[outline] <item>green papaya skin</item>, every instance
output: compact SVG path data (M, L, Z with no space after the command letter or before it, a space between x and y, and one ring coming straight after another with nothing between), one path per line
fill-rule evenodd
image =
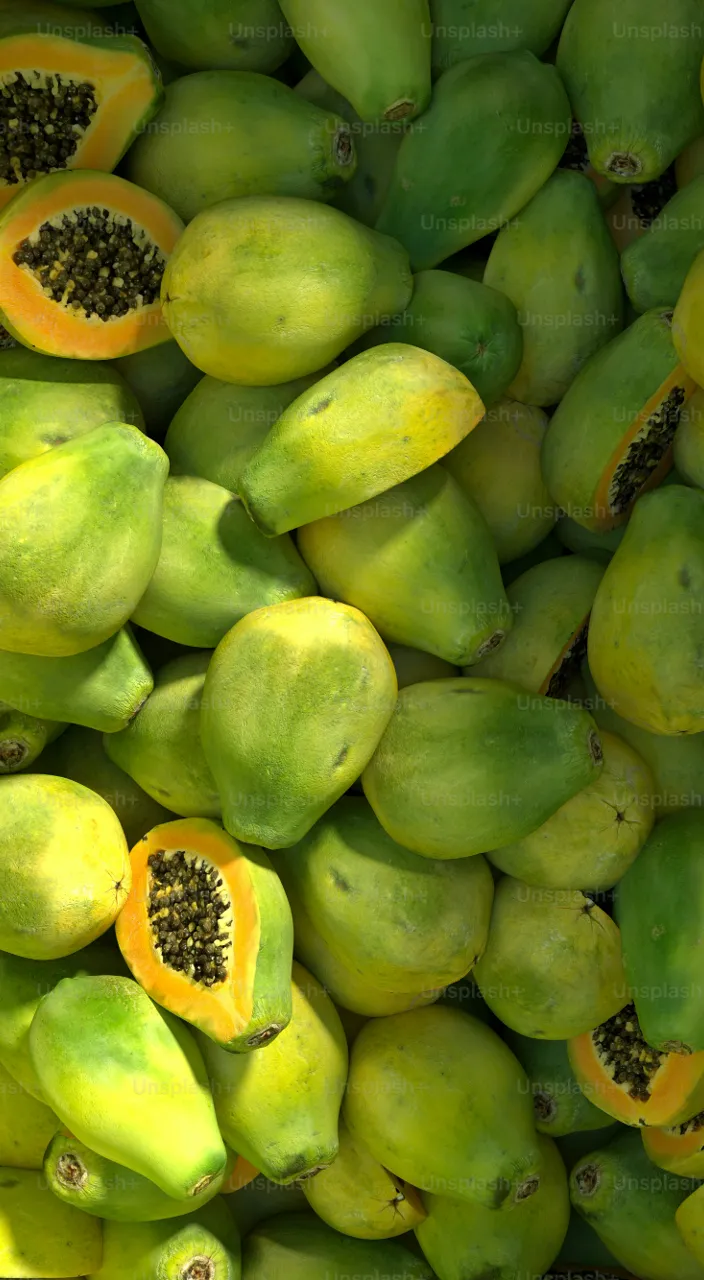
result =
M60 1277L98 1274L102 1255L102 1231L98 1220L62 1203L52 1195L39 1171L0 1167L0 1268L5 1276L30 1279L37 1276Z
M0 775L18 772L33 765L44 749L46 745L58 737L65 727L62 723L49 720L43 720L26 714L0 702Z
M158 442L163 442L169 424L180 407L204 375L187 360L176 341L172 340L130 355L114 359L109 366L115 368L133 391L145 420L147 433Z
M704 489L704 390L699 387L683 410L673 443L673 453L675 466L685 484Z
M457 63L480 54L526 48L539 57L546 51L559 31L570 4L570 0L535 0L528 9L521 0L429 0L433 25L432 58L433 73L438 75Z
M491 54L461 62L441 76L434 89L432 103L420 122L409 130L401 145L390 191L376 225L378 230L399 240L408 251L414 272L430 268L513 219L543 185L559 162L570 135L571 112L565 91L555 69L539 62L528 50ZM466 157L459 171L456 157Z
M307 1211L308 1206L301 1184L293 1183L283 1185L272 1182L261 1174L235 1193L227 1196L226 1203L238 1227L243 1238L256 1226L279 1214L291 1212L298 1213Z
M160 0L136 0L139 15L155 48L164 58L189 69L229 69L268 72L275 71L294 49L293 37L276 0L225 0Z
M564 549L559 541L555 532L552 528L549 533L530 551L502 566L502 577L506 588L519 577L529 569L540 563L564 553ZM554 514L557 508L550 502L550 509Z
M429 653L403 645L389 644L387 647L395 667L399 689L424 680L429 680L459 676L459 671L457 667Z
M302 1213L284 1213L256 1226L243 1242L243 1265L242 1280L345 1280L349 1276L362 1276L371 1280L433 1280L433 1274L428 1264L409 1249L403 1242L394 1240L360 1240L338 1233L310 1212Z
M567 516L562 516L557 522L555 529L556 535L565 548L577 555L591 558L603 564L608 564L622 540L627 526L623 525L604 533L599 533L586 529L576 521Z
M555 1138L578 1132L607 1129L613 1126L611 1118L590 1102L581 1089L572 1071L567 1050L567 1042L560 1040L541 1040L522 1035L503 1026L501 1034L527 1073L534 1107L536 1127L539 1133Z
M491 251L484 276L484 284L502 292L514 303L523 332L522 362L507 392L512 398L530 405L547 406L558 403L587 359L620 332L623 324L623 295L618 254L605 223L594 184L582 174L558 169L512 224L502 229Z
M0 1166L38 1170L42 1168L44 1152L62 1124L51 1109L28 1093L0 1062Z
M199 1272L206 1275L208 1280L241 1280L241 1248L237 1228L222 1198L216 1198L185 1218L148 1222L123 1222L105 1221L103 1228L103 1266L88 1280L175 1280L200 1280Z
M677 192L650 225L646 233L627 246L621 257L621 269L629 298L636 311L644 312L654 307L675 307L693 260L704 247L704 174Z
M588 1223L572 1208L568 1230L561 1251L544 1280L611 1280L632 1280L631 1274L623 1270L615 1257ZM594 1147L594 1134L581 1135L589 1139L589 1151ZM581 1154L590 1154L587 1150Z

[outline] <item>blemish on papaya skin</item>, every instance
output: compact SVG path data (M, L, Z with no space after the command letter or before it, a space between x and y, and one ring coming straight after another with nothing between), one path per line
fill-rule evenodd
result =
M681 586L686 589L689 589L691 585L691 579L690 574L686 566L683 566L680 570L678 576L678 580Z
M345 761L349 752L349 744L345 744L339 752L333 764L333 769L339 768Z
M583 294L586 282L583 267L580 266L577 271L574 278L574 282L578 292Z
M334 885L344 893L348 894L352 892L352 888L348 881L341 875L337 869L333 867L330 871L330 877Z
M325 410L334 400L334 395L329 395L310 408L308 416L314 416Z

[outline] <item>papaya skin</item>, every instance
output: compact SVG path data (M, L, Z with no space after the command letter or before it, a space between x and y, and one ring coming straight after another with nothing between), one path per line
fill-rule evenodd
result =
M15 773L28 768L35 763L46 746L60 735L66 726L61 723L37 718L16 710L0 701L0 775Z
M110 367L115 369L130 387L140 406L148 434L160 443L164 440L168 426L178 409L203 376L187 359L176 342L172 339L167 342L112 360Z
M704 489L704 390L698 388L683 411L673 444L673 454L675 466L685 484Z
M621 1123L635 1127L652 1126L655 1131L664 1126L684 1123L698 1112L704 1103L704 1053L683 1054L671 1053L666 1055L648 1087L651 1097L646 1101L631 1097L627 1089L615 1082L596 1051L592 1034L587 1032L571 1040L568 1046L569 1059L576 1078L587 1098L596 1106Z
M704 1216L703 1205L704 1197L699 1194L700 1188L696 1188L679 1206L675 1215L675 1219L679 1232L687 1247L694 1256L704 1272Z
M568 1051L569 1041L541 1040L521 1035L502 1025L500 1033L527 1073L534 1107L536 1128L539 1133L555 1138L575 1133L584 1133L611 1127L611 1119L605 1112L593 1104L582 1090L571 1068Z
M515 49L528 49L538 56L545 53L558 33L570 4L570 0L539 0L527 10L521 0L445 0L431 0L431 14L434 26L432 46L432 70L437 76L456 63L480 54Z
M690 267L675 306L672 324L673 341L683 365L689 375L699 384L704 381L704 360L702 356L702 342L704 334L704 312L701 305L701 289L704 276L704 249L695 258Z
M59 1201L46 1186L41 1171L1 1168L0 1173L0 1270L7 1276L31 1278L36 1276L55 1277L93 1275L99 1272L102 1259L102 1231L100 1222Z
M676 307L689 270L697 255L704 247L704 173L673 195L645 233L625 249L621 257L621 269L629 298L637 311L642 312L654 307Z
M285 1212L256 1225L244 1241L243 1252L243 1275L249 1280L331 1280L347 1275L367 1277L398 1277L403 1280L433 1280L433 1273L423 1257L399 1240L359 1240L336 1232L311 1212Z
M685 147L675 161L675 169L678 189L682 189L695 179L704 175L704 134L701 134Z
M5 1067L0 1064L0 1166L41 1170L45 1150L62 1123L51 1109L25 1091Z
M303 1190L309 1205L324 1222L334 1229L346 1235L361 1239L390 1239L404 1234L421 1223L427 1214L416 1189L395 1177L380 1165L359 1142L354 1142L342 1123L339 1132L340 1150L332 1165L303 1183Z
M240 1241L238 1229L221 1198L216 1197L182 1218L143 1222L119 1222L106 1220L103 1225L103 1265L91 1280L151 1280L152 1276L165 1280L190 1280L189 1273L196 1278L205 1265L211 1270L211 1280L238 1280L240 1273Z
M194 6L193 0L138 0L137 8L150 40L162 58L190 69L226 68L273 73L295 48L293 35L289 32L277 0L239 0L234 14L231 0L203 0Z
M459 675L458 668L446 661L424 651L398 644L388 644L388 649L395 667L399 689L424 680L455 677Z
M646 1153L651 1161L660 1168L679 1175L699 1179L704 1178L704 1135L701 1129L702 1113L692 1118L691 1127L684 1124L675 1126L656 1128L650 1127L642 1128L641 1135Z

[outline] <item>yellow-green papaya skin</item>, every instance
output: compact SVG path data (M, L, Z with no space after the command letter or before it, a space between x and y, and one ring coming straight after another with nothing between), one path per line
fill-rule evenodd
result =
M300 1183L276 1184L259 1173L258 1177L234 1194L228 1195L226 1202L243 1238L256 1226L272 1217L290 1212L304 1212L309 1208Z
M37 1276L61 1277L99 1274L102 1257L102 1233L100 1221L60 1202L47 1187L41 1171L0 1167L0 1269L4 1275L29 1280Z
M680 153L675 162L675 170L678 189L681 190L691 182L704 174L704 134L700 134Z
M627 526L624 524L604 533L599 533L589 530L566 515L558 519L555 529L556 535L565 548L577 555L591 558L603 564L608 564L624 535Z
M331 1164L338 1152L338 1119L347 1077L348 1053L346 1037L334 1005L317 979L294 961L292 987L293 1011L290 1023L262 1052L231 1054L200 1033L199 1041L207 1068L220 1129L229 1145L273 1181L285 1183L308 1177Z
M163 529L160 556L153 575L131 618L138 625L175 642L197 648L214 648L235 623L251 610L316 593L316 584L288 535L267 539L251 522L241 501L229 491L197 476L168 477L164 490Z
M398 644L388 644L387 648L394 664L399 689L426 680L457 677L460 673L457 667L431 654L411 647Z
M621 268L629 298L638 313L656 307L675 307L689 270L697 255L704 247L704 174L699 176L672 197L651 224L645 234L628 245L621 257Z
M240 1241L238 1229L222 1197L216 1197L194 1211L180 1218L145 1222L120 1222L106 1220L103 1225L103 1266L88 1280L150 1280L154 1277L165 1280L188 1280L207 1264L210 1270L209 1280L240 1280Z
M522 362L506 394L529 405L548 406L558 403L586 360L619 333L623 324L623 293L618 254L607 229L594 183L582 174L558 169L513 223L502 229L490 253L483 283L506 294L516 308L523 333Z
M0 415L2 419L2 439L0 443L0 477L22 463L105 423L122 420L143 429L144 419L137 398L118 371L110 365L44 356L22 346L0 351Z
M27 768L34 764L46 746L63 732L65 724L58 722L36 718L0 702L0 775L15 773Z
M0 550L0 646L11 651L49 657L66 657L84 652L106 641L126 622L141 597L157 564L161 535L161 506L169 460L159 446L130 425L115 423L103 425L21 465L0 480L0 525L5 531Z
M147 1177L173 1198L187 1200L202 1191L225 1170L227 1156L218 1130L202 1057L187 1026L156 1006L137 983L125 977L94 977L65 978L41 1001L30 1030L30 1052L44 1095L73 1135L100 1155Z
M4 1066L0 1065L0 1166L38 1170L42 1168L44 1152L61 1125L60 1121L51 1109L27 1093Z
M563 27L556 63L567 88L576 118L583 125L593 169L616 183L644 183L659 177L687 144L704 131L704 110L699 89L699 77L704 47L704 30L697 0L676 0L665 15L658 0L622 0L617 13L608 0L575 0Z
M571 115L568 99L555 68L539 62L530 51L491 53L459 63L440 77L435 87L432 102L419 125L411 129L402 142L391 186L376 227L399 241L407 248L414 272L430 268L514 218L544 184L560 160L570 135ZM457 156L468 157L458 171Z
M679 425L675 434L673 452L675 466L684 483L704 490L704 390L699 387L682 411Z
M527 1073L534 1107L535 1122L538 1132L552 1138L614 1127L611 1117L591 1102L582 1090L571 1068L567 1041L534 1039L511 1031L508 1027L501 1026L501 1034ZM600 1141L600 1137L590 1141Z
M433 1280L433 1273L425 1260L399 1240L359 1240L335 1231L313 1213L286 1212L271 1218L255 1227L243 1242L243 1276L248 1280L338 1280L348 1276L398 1278L400 1280Z
M403 343L384 344L359 354L304 393L285 410L245 468L240 483L241 496L253 521L269 536L324 518L381 494L424 471L463 439L482 418L485 409L473 386L461 372L434 354ZM363 472L359 469L360 450L370 460Z
M490 529L500 564L512 562L535 549L551 531L555 523L557 511L541 473L540 451L548 424L548 417L540 408L504 398L488 409L483 419L442 461L442 465L451 473L478 508Z
M413 291L407 252L395 241L357 223L338 210L316 202L289 197L241 197L203 211L189 224L170 258L163 276L161 300L167 324L189 360L205 373L225 381L252 386L276 385L319 371L384 316L403 311ZM253 271L257 280L256 293L250 292Z
M480 54L526 48L538 56L546 52L559 31L571 0L538 0L528 8L519 0L430 0L431 15L433 23L432 64L434 74L438 75L459 62Z
M33 774L17 774L0 780L0 886L0 947L16 955L37 960L50 960L76 953L111 927L131 887L131 872L126 839L115 813L102 798L81 785L62 778Z
M502 644L513 623L490 533L480 512L453 477L440 465L435 465L373 499L300 528L297 540L300 552L326 596L359 607L386 640L414 646L456 665L477 663L483 654ZM457 557L458 545L464 548L464 556Z
M638 500L623 540L605 572L595 598L590 622L588 647L589 667L599 692L613 710L637 726L661 734L695 734L704 730L704 686L701 679L701 647L704 642L704 620L701 603L704 591L704 492L673 484Z
M208 668L201 712L201 733L205 755L219 789L225 828L238 839L273 849L294 845L350 786L368 763L392 715L397 695L395 671L387 650L369 621L358 610L316 596L255 611L237 623L216 649Z
M702 279L704 275L704 248L694 260L687 274L674 310L672 329L674 344L683 365L692 378L700 385L704 380L704 360L702 356L702 337L704 333L704 314L701 303L702 289Z
M428 858L463 858L501 847L532 832L600 773L602 753L594 721L586 712L562 702L527 693L517 685L498 680L466 677L422 683L402 690L389 726L362 777L364 792L383 827L398 843Z
M132 390L141 408L148 434L159 443L163 441L168 427L175 414L203 376L187 359L176 342L172 340L129 355L112 360L110 364L122 377Z
M533 1108L526 1076L512 1052L487 1025L458 1010L436 1006L367 1022L352 1045L349 1084L342 1115L353 1139L360 1139L379 1163L421 1190L482 1204L494 1209L511 1209L539 1189L543 1161L533 1123ZM440 1076L445 1084L440 1091L434 1086Z
M307 1203L326 1224L345 1235L360 1239L391 1239L406 1233L424 1219L425 1212L418 1193L386 1170L377 1162L360 1142L354 1142L342 1123L339 1130L339 1152L331 1166L302 1184Z
M206 759L200 737L200 723L203 692L211 651L186 654L167 663L158 671L154 690L139 712L123 731L103 735L103 747L110 761L128 774L142 791L171 812L183 816L220 817L221 805L216 784Z
M159 55L183 67L194 70L209 69L247 70L268 73L275 71L294 49L294 39L276 0L238 0L235 12L230 0L205 0L195 4L190 0L139 0L137 8L150 40Z
M364 797L345 796L325 814L301 842L271 858L288 892L290 885L312 924L332 952L348 967L367 971L386 990L402 993L443 987L468 973L487 944L494 881L483 857L447 862L430 862L396 844L383 830ZM375 919L373 935L369 931L368 920Z
M704 1215L703 1206L704 1196L700 1195L701 1186L695 1190L680 1204L675 1213L675 1220L679 1233L688 1249L695 1256L704 1274Z

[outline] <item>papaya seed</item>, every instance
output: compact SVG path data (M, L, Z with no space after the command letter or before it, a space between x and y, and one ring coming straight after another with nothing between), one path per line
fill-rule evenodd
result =
M649 227L668 202L675 194L677 190L677 183L674 163L658 179L642 184L635 184L631 189L631 204L634 212L644 228Z
M573 677L579 673L583 661L587 656L588 619L575 635L557 668L551 676L546 692L546 696L551 698L562 699Z
M690 1132L694 1132L698 1131L704 1127L704 1112L700 1112L690 1119L676 1126L672 1127L669 1131L680 1135L684 1135Z
M676 385L669 393L650 417L629 446L613 477L609 491L609 509L615 514L620 514L628 509L663 458L673 441L685 398L685 388Z
M45 75L38 70L11 72L0 85L0 136L3 144L0 148L0 180L12 185L28 180L39 173L64 169L75 154L82 136L90 125L98 107L95 86L87 81L75 81L57 74Z
M212 986L226 980L225 952L231 945L230 937L221 933L223 924L227 929L232 922L225 918L231 906L223 891L223 880L207 862L180 851L168 854L162 850L150 855L148 863L150 869L148 910L154 946L159 951L163 963L172 969L186 972L194 982Z
M664 1060L666 1055L648 1045L643 1037L634 1004L630 1004L597 1028L591 1035L603 1064L613 1068L613 1080L620 1085L628 1085L628 1095L637 1101L648 1102L651 1096L649 1085Z

